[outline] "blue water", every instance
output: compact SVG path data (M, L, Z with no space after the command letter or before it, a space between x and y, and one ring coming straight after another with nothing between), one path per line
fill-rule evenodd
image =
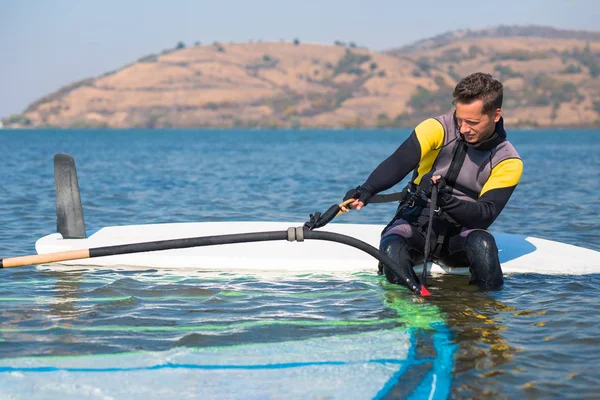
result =
M164 351L181 347L205 347L304 340L402 327L417 336L415 348L423 356L451 354L452 374L448 382L451 398L592 398L600 388L600 374L594 366L600 358L597 334L600 276L508 276L504 291L486 294L475 292L459 278L443 277L430 282L436 293L427 303L417 302L406 291L388 285L376 276L307 276L270 281L255 277L228 275L210 278L160 275L157 271L47 273L29 267L0 271L0 358L31 356L86 355L140 351ZM0 131L4 159L0 166L3 181L0 220L0 258L33 254L35 240L56 230L52 157L59 151L74 155L77 165L86 225L90 232L105 226L167 222L257 220L270 221L307 219L309 214L337 203L348 189L362 183L366 176L406 138L409 131L275 131L245 130L194 131L166 130L144 131ZM600 131L509 131L509 137L524 160L525 170L521 183L492 230L530 235L600 250L600 172ZM340 216L339 222L387 224L396 206L384 203ZM389 393L418 395L417 382L428 382L432 375L413 368L404 379L416 381L412 388L391 385ZM430 322L435 326L447 326L451 342L435 340L445 331L426 328Z

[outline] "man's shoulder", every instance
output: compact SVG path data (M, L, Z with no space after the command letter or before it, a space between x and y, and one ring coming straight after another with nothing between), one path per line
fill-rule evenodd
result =
M446 128L454 125L454 112L448 112L450 113L443 114L435 117L429 118L437 121L441 124Z
M501 149L508 152L508 151L513 152L518 155L517 151L513 144L507 139L506 139L500 143L497 147L497 149Z
M439 120L436 118L431 117L421 121L415 128L415 130L422 130L420 131L429 130L437 130L444 129L443 123Z
M429 125L432 126L441 126L445 128L448 124L453 124L454 117L454 113L450 113L444 114L427 118L423 120L421 120L417 126Z
M516 149L510 141L506 139L497 145L494 154L494 159L496 160L495 164L507 159L511 158L522 159Z
M428 118L422 121L416 126L415 131L418 134L425 134L438 136L443 137L448 136L448 132L453 132L452 127L454 126L453 119L453 113Z

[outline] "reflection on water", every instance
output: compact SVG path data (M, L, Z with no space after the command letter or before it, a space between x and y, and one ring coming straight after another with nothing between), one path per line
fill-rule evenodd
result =
M3 357L113 353L140 349L161 351L179 347L221 346L260 342L276 342L382 330L398 327L415 330L418 356L429 358L437 356L430 337L418 333L431 331L432 325L441 322L450 326L453 341L458 347L454 355L453 398L569 397L599 386L595 370L587 367L597 361L599 341L596 334L598 307L588 295L599 292L600 280L598 276L547 277L535 275L507 276L505 290L483 294L467 284L468 277L441 277L428 280L432 296L426 299L413 297L408 291L388 283L377 275L364 274L342 277L309 274L299 277L261 279L255 276L228 274L209 278L163 275L156 271L110 272L60 272L16 270L6 271L8 279L1 283L0 348ZM423 379L432 366L425 363L407 373L406 379ZM417 383L403 381L393 393L409 393Z
M597 324L598 305L589 304L589 310L581 305L589 303L588 294L597 292L600 287L600 277L596 275L552 277L537 275L511 275L506 278L505 289L497 292L483 293L470 286L465 286L465 278L444 276L430 280L433 295L431 301L444 313L446 322L452 329L455 343L459 346L455 356L455 382L452 389L452 396L456 398L487 398L491 399L523 397L532 398L594 398L591 393L583 393L590 387L599 388L595 372L587 367L599 359L596 350L584 351L600 345L600 340L591 328Z
M496 292L480 292L473 286L465 286L466 277L443 277L438 279L432 279L430 284L438 295L432 300L445 314L445 320L452 329L455 341L459 346L455 356L455 374L457 381L464 383L453 386L453 395L459 398L501 398L504 391L500 384L489 378L503 374L502 367L512 361L513 355L520 350L509 344L503 333L506 329L503 318L504 313L514 312L516 307L508 306L495 298ZM478 379L465 379L469 375Z
M430 328L432 323L442 321L437 309L407 295L404 289L393 286L384 293L381 279L375 275L353 274L338 276L307 274L301 277L263 279L259 276L228 274L203 278L199 276L164 275L156 271L114 272L72 272L40 271L33 275L26 270L10 271L13 281L22 280L18 285L4 285L3 318L0 332L8 339L19 337L22 343L25 336L30 340L42 339L37 348L22 352L22 348L0 347L3 356L21 356L38 352L60 354L85 353L92 350L110 352L131 350L130 346L159 351L178 346L220 346L247 343L294 340L322 336L363 332L397 327L414 328ZM80 341L78 345L61 348L60 343L74 338ZM29 297L18 296L19 290L28 287Z

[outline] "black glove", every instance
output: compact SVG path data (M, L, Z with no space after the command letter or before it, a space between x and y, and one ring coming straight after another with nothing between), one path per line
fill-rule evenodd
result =
M369 201L374 194L372 189L369 186L362 185L348 191L344 197L344 201L348 200L353 198L364 203L364 205L367 205Z
M333 204L325 213L321 214L320 212L315 212L315 214L310 214L310 220L304 224L304 228L311 230L325 226L328 223L333 220L340 210L340 208L337 204Z
M418 188L424 193L427 198L430 198L432 193L432 189L434 185L430 176L424 176ZM440 199L444 197L445 195L449 194L450 187L446 185L446 180L441 176L437 181L436 185L438 189L438 198Z

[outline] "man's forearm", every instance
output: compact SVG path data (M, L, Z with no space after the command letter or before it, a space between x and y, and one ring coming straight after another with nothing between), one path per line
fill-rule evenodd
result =
M502 211L516 187L512 187L496 189L488 191L476 201L461 200L449 194L442 195L438 201L440 208L444 211L455 221L462 226L471 229L479 228L480 229L487 229L494 221Z

